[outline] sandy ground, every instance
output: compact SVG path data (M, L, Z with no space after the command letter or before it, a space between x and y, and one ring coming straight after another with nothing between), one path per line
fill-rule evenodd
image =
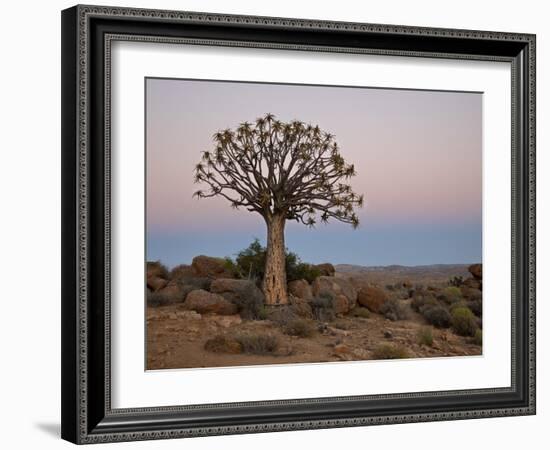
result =
M303 338L284 334L278 325L268 320L258 321L245 321L236 316L201 315L190 311L186 311L179 305L147 308L147 369L214 367L315 362L345 361L373 359L373 351L383 343L404 347L412 358L477 355L481 355L481 347L471 343L471 339L458 336L448 330L433 329L433 346L418 344L418 329L427 325L419 314L412 313L410 320L392 322L377 314L371 314L368 319L346 316L329 323L328 327L316 332L310 337ZM277 336L279 343L276 355L229 354L207 351L204 347L206 341L217 335L231 335L237 333L271 334Z

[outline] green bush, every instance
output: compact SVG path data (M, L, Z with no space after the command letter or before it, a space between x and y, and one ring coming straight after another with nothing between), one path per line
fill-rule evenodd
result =
M432 346L433 344L433 335L432 328L428 326L419 329L417 333L417 338L420 345Z
M395 346L387 343L379 345L374 351L373 356L374 359L397 359L408 358L409 356L408 352L403 346L399 345Z
M370 312L367 308L359 306L356 306L350 313L351 316L356 317L365 318L365 319L369 318L371 313Z
M267 252L266 248L262 246L259 240L255 239L247 248L238 253L234 262L231 258L225 258L225 268L238 278L250 279L255 281L260 284L265 274L265 265ZM320 275L320 271L313 265L302 262L295 253L285 250L285 262L287 281L305 279L310 283L314 281Z
M482 316L482 302L481 298L476 300L472 300L467 302L466 304L469 309L478 317L481 318Z
M450 286L459 287L463 285L464 281L463 277L461 276L455 276L450 279L449 280L449 284Z
M451 322L451 316L448 310L444 306L440 305L429 305L424 307L421 311L422 316L425 318L428 323L435 326L439 328L446 328L450 326Z
M236 341L240 344L243 352L246 353L260 355L264 355L273 354L277 350L279 343L276 336L268 334L261 334L240 334L235 337Z
M423 293L421 294L416 294L410 304L411 308L415 311L421 313L422 310L428 306L435 306L439 305L438 301L430 294Z
M388 300L381 306L380 311L381 314L388 319L392 321L403 320L407 319L410 316L408 307L395 298L392 298Z
M438 295L438 299L443 300L446 304L450 305L457 302L461 300L462 296L462 294L459 288L454 286L450 286L443 289L443 291Z
M473 337L472 341L475 345L482 346L482 334L483 334L481 329L477 329Z
M291 321L283 327L283 332L288 335L292 336L296 336L304 338L310 337L315 334L315 328L311 321L303 319L296 319Z
M478 329L478 324L475 316L469 308L465 307L454 308L451 314L452 314L452 318L451 323L452 327L456 334L463 336L469 336L473 337Z

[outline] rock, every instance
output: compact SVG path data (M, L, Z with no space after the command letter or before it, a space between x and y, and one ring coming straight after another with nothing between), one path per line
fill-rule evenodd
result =
M242 353L242 345L235 339L230 337L217 335L213 338L206 341L204 348L208 351L219 353L238 354Z
M210 320L216 324L217 325L223 328L228 328L232 326L241 324L242 320L240 316L238 314L234 315L216 316L211 316Z
M387 339L392 339L393 337L393 333L391 331L387 330L385 330L384 333L384 337Z
M169 278L168 272L165 266L158 261L149 261L146 263L147 273L147 277L159 277L165 279Z
M309 283L306 280L302 279L300 280L296 280L288 283L288 289L289 293L296 297L300 298L307 301L311 301L313 298L313 294L312 289Z
M199 320L202 319L202 315L192 310L186 310L182 311L178 311L177 310L176 315L178 319L195 320Z
M175 267L171 270L171 276L172 280L184 280L187 278L191 278L196 276L197 275L191 265L182 264Z
M199 277L224 278L233 278L231 273L227 268L226 270L225 262L222 258L218 258L201 255L194 258L191 264L194 274Z
M482 284L480 280L473 278L469 278L463 282L463 286L474 289L481 290L481 288Z
M335 274L335 269L333 265L329 263L324 263L316 265L313 267L318 270L320 274L320 276L329 276L333 277Z
M336 297L341 294L347 298L348 302L348 311L355 307L357 299L357 290L348 279L325 276L322 276L315 279L312 286L313 295L316 297L323 293L330 293L335 301Z
M222 315L229 315L236 314L238 309L237 306L230 302L220 295L216 294L200 289L191 291L187 296L183 305L187 309L193 310L201 314L208 313L214 313Z
M359 291L357 297L357 302L361 305L367 307L371 312L379 313L382 306L388 299L387 294L381 289L377 287L373 286L363 286Z
M249 280L242 280L234 279L220 278L212 281L210 288L211 293L219 294L236 306L241 316L246 319L258 319L263 311L265 298L261 290L257 287L255 283Z
M333 303L333 307L336 314L347 314L350 310L350 304L346 296L342 294L339 294L334 298Z
M313 319L313 312L310 304L304 299L295 296L290 293L289 298L290 308L296 315L300 317L309 319Z
M147 277L147 287L153 291L157 291L165 287L168 283L168 281L162 278L155 275L152 275Z
M482 264L473 264L468 267L468 270L472 275L475 279L480 280L482 279Z

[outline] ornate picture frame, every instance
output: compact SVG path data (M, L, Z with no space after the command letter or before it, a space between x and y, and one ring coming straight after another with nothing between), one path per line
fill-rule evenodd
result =
M78 5L62 12L62 438L78 444L371 425L535 414L535 35L524 34L295 19L227 15ZM310 398L129 408L112 408L111 307L111 236L110 232L111 134L111 45L118 40L170 44L288 50L466 60L508 62L511 67L511 101L512 207L510 215L512 229L511 294L511 386L474 389Z

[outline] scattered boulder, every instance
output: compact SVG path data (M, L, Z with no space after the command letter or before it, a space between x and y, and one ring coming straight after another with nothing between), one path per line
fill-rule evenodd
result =
M475 289L481 290L481 286L482 286L481 280L479 280L475 278L469 278L463 282L463 286L470 288Z
M154 275L148 276L147 277L147 287L153 291L158 291L166 286L167 286L168 282L167 280L153 274Z
M324 263L316 265L313 267L318 270L320 274L320 276L328 276L333 277L335 274L335 269L333 265L329 263Z
M382 289L375 286L363 286L359 291L357 297L357 302L361 305L367 307L371 311L376 313L380 313L382 306L388 300L388 296Z
M339 295L336 295L333 301L333 306L335 314L347 314L350 310L350 303L348 299L345 295L341 294L337 294Z
M306 301L311 301L313 298L313 294L312 289L309 283L305 279L298 280L292 281L288 283L288 290L290 294L298 298L302 299Z
M236 305L227 300L220 295L200 289L189 292L183 304L186 309L190 309L202 314L207 313L214 313L222 315L231 315L236 314L238 309Z
M313 295L316 297L323 293L327 293L332 295L333 299L336 299L338 295L344 295L348 301L348 305L347 309L348 311L355 307L358 294L356 289L348 279L325 276L322 276L315 279L312 286Z
M296 297L290 293L289 297L289 301L291 309L297 316L308 319L313 319L313 311L311 306L309 302L301 297Z
M184 264L180 264L172 269L170 273L170 278L171 276L172 280L179 279L184 279L191 278L196 276L196 274L192 266L190 265Z
M263 310L265 298L261 290L257 287L255 283L249 280L244 280L223 278L219 278L212 281L210 288L211 292L222 296L237 307L242 318L249 319L255 319L259 318Z
M197 277L225 278L233 278L231 273L226 267L225 259L219 258L206 256L202 255L194 257L191 265L194 273Z
M481 280L482 278L482 264L474 264L470 266L469 265L468 270L476 280Z

